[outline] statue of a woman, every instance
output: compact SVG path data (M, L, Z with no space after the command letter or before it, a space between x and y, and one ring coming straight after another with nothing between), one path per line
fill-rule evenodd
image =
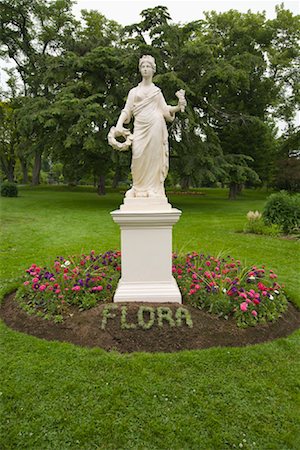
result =
M123 125L129 123L132 117L134 117L134 129L132 139L132 163L131 168L133 184L131 189L126 192L126 198L145 197L165 197L164 184L168 171L169 163L168 136L166 124L166 120L171 122L174 120L176 112L185 110L186 102L184 96L184 91L180 91L176 94L179 100L177 106L168 106L160 89L152 83L152 79L156 69L155 61L153 57L149 55L143 55L139 62L139 69L142 76L142 80L137 86L130 90L125 106L120 115L113 133L114 137L121 136L127 136L130 134L128 129L124 128Z

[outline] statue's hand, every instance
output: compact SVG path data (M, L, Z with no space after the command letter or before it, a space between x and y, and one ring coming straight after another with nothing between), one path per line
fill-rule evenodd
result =
M130 132L131 131L126 128L122 126L118 125L115 128L115 135L116 137L121 136L129 136Z
M187 102L184 97L183 98L179 98L178 104L178 108L179 107L181 112L184 112L186 105L187 107Z

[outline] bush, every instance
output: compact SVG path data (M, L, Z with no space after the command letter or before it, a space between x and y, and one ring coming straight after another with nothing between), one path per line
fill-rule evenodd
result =
M1 196L4 197L17 197L18 195L18 189L16 184L15 183L6 181L1 184Z
M276 224L266 225L263 220L261 215L258 211L254 212L253 211L249 211L247 215L247 222L244 227L243 232L246 233L251 233L261 235L265 235L275 237L279 235L280 235L280 227Z
M300 230L300 195L291 195L284 191L280 191L269 196L265 205L263 212L263 219L265 223L269 225L273 224L277 224L283 232L287 234L298 233Z

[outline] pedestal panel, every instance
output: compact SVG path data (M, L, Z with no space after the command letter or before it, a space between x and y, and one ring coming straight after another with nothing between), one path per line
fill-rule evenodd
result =
M120 225L121 231L121 257L122 275L114 297L114 302L172 302L181 303L181 295L176 282L172 274L172 227L179 219L182 211L172 208L166 208L160 211L151 210L143 211L134 211L131 206L130 210L122 209L111 212L114 221Z

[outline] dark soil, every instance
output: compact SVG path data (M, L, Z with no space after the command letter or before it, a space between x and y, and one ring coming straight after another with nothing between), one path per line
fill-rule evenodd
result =
M156 319L151 329L145 330L137 326L135 330L121 330L121 304L118 304L118 308L115 313L117 317L108 319L105 330L101 329L103 305L82 312L74 310L72 316L67 317L63 323L57 324L29 314L22 310L14 299L14 294L10 294L3 302L0 308L0 316L8 326L15 330L48 340L63 341L86 347L99 347L108 351L115 350L122 353L139 351L154 352L174 352L182 350L201 349L212 347L223 346L237 347L251 345L287 336L300 327L300 311L290 303L287 311L277 322L244 329L238 328L233 319L225 320L186 305L182 305L190 311L194 327L189 328L184 321L181 327L171 327L165 320L160 328ZM137 312L141 304L135 303L127 303L127 322L137 324ZM147 304L147 306L165 306L170 308L174 313L180 305L176 304Z

